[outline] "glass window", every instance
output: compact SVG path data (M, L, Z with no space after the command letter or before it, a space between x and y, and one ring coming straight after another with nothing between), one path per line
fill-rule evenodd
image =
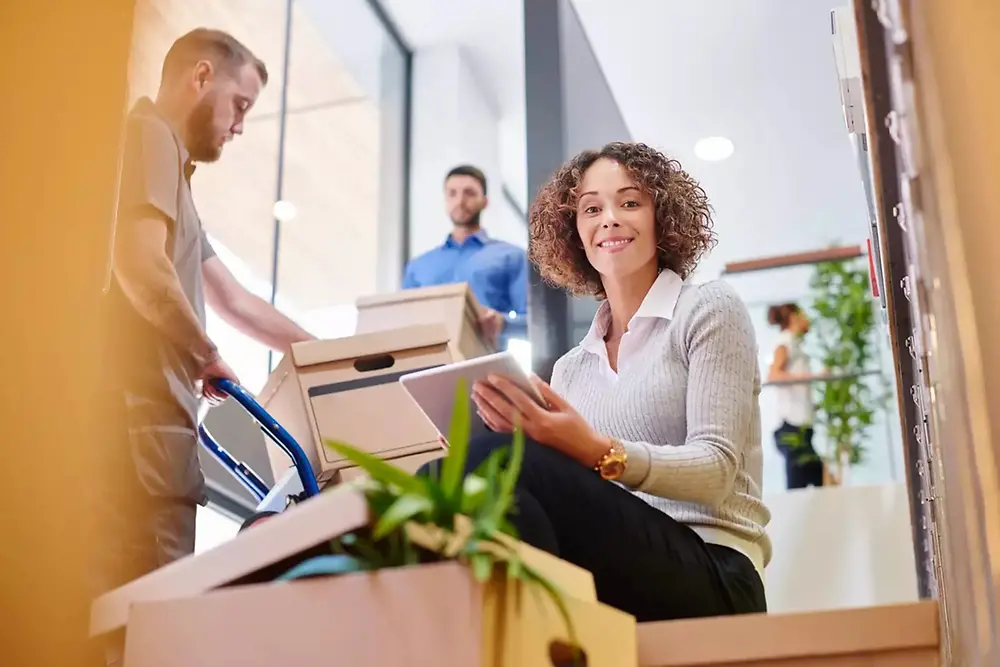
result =
M403 254L402 239L405 127L406 55L394 41L366 0L343 0L334 4L319 0L296 0L293 6L284 149L282 199L294 206L296 216L280 225L277 284L280 305L321 336L352 335L356 316L353 302L359 296L398 288Z

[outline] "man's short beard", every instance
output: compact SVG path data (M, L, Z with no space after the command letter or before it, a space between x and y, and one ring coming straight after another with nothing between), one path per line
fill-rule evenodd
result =
M480 225L481 211L475 214L465 221L456 220L455 218L452 218L452 221L455 226L464 227L479 227Z
M222 149L214 143L213 131L213 107L211 98L206 98L199 102L188 117L186 130L189 145L187 147L192 160L196 162L215 162L221 157Z

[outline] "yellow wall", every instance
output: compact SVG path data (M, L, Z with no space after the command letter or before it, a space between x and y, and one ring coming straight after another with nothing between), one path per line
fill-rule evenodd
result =
M84 664L88 560L101 534L87 503L87 489L107 482L97 461L105 440L101 433L115 426L99 423L98 379L99 303L109 251L114 204L120 128L124 115L133 0L103 0L99 2L12 0L0 3L0 193L0 295L0 343L3 377L0 387L0 417L4 431L0 479L0 638L4 664L28 667Z

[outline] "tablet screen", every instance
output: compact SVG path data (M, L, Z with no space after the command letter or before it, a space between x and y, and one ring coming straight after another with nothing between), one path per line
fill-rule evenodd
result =
M476 408L471 399L471 388L477 381L485 381L491 375L503 375L535 399L539 405L545 407L544 401L532 385L522 367L508 351L421 371L401 376L400 381L403 387L441 434L446 435L449 431L459 380L464 378L466 390L470 393L467 399L472 417L472 437L489 431L476 412Z

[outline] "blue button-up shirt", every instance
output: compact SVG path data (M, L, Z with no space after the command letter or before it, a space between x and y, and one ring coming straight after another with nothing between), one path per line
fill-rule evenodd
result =
M515 245L489 238L485 231L479 231L459 245L449 236L444 244L413 259L407 265L403 282L403 289L466 282L480 303L503 314L506 322L499 348L504 349L509 338L527 338L527 283L528 265L525 251Z

